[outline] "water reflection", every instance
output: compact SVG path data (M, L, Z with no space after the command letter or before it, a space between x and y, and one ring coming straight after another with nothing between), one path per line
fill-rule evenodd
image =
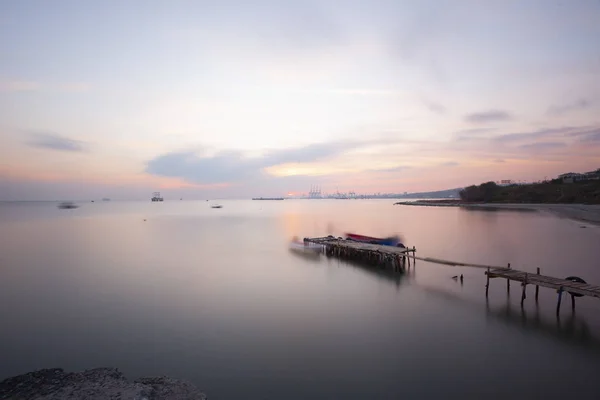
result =
M574 313L562 318L543 317L540 313L539 306L535 305L535 310L532 314L524 308L513 304L508 296L505 304L500 307L492 307L489 301L485 300L485 307L486 317L502 322L509 326L516 326L528 332L542 334L572 345L584 346L588 349L600 354L600 339L592 335L591 330L585 319ZM478 309L482 308L480 303L433 286L418 284L419 288L434 296L439 297L447 301Z
M403 283L407 283L409 277L415 277L415 269L413 268L402 273L393 271L389 269L379 268L366 264L350 260L341 260L334 257L326 258L329 265L333 265L345 267L349 267L355 270L375 278L378 280L393 283L398 289Z
M485 299L485 310L486 318L490 318L503 323L507 326L519 327L527 332L544 335L568 344L583 347L600 355L600 338L594 336L586 320L574 312L570 312L568 316L543 317L540 312L539 304L535 303L534 312L527 311L527 309L511 302L510 293L507 292L506 303L501 307L492 307L488 299ZM355 262L338 260L334 258L328 258L329 263L335 263L359 270L382 281L392 282L397 289L403 284L415 283L416 271L414 265L403 273L394 272L386 269L381 269ZM482 302L472 300L434 286L419 283L415 286L429 294L460 305L481 310ZM464 283L459 274L455 279L462 287Z

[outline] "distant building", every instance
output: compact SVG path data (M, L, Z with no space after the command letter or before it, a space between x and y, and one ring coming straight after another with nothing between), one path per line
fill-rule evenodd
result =
M570 183L582 181L592 180L596 180L600 179L600 168L599 170L582 173L575 173L571 172L559 175L558 178L561 179L565 183Z

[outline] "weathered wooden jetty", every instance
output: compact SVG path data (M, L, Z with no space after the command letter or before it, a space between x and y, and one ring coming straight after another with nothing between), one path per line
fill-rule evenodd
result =
M556 312L558 316L560 311L562 296L565 291L571 295L572 305L572 309L575 309L575 297L587 296L600 298L600 286L588 284L579 277L568 277L564 279L543 275L540 274L540 268L537 268L536 273L532 273L511 269L509 264L507 268L501 267L489 267L485 273L487 277L486 288L486 297L488 296L489 288L489 280L492 278L505 278L507 283L507 292L510 292L510 280L520 282L522 287L521 302L522 307L527 296L526 289L528 285L535 285L535 301L538 302L539 286L557 289L558 297Z
M328 236L329 237L311 238L304 238L304 243L311 243L321 245L326 256L331 256L358 262L381 268L386 268L395 271L402 271L410 267L410 255L412 252L413 265L415 261L414 255L416 251L415 247L411 248L388 246L372 244Z
M539 291L540 286L558 290L558 298L556 312L559 313L564 291L571 295L572 306L575 310L575 297L587 296L600 298L600 286L589 284L579 277L572 276L562 279L540 274L540 267L533 273L512 269L509 263L507 267L459 262L435 258L416 256L416 248L397 247L372 244L329 236L316 238L304 238L304 242L321 245L326 256L336 257L394 271L402 272L411 266L411 257L413 265L419 260L456 267L468 267L486 269L485 273L487 277L486 286L486 297L488 296L490 279L495 278L504 278L507 282L507 292L510 293L510 281L520 282L522 287L521 302L522 307L527 296L526 290L528 285L535 285L535 300L538 301Z

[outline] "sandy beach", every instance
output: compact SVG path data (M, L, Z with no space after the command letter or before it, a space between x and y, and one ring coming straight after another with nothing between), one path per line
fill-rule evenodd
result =
M454 207L462 207L470 209L484 208L489 209L504 209L509 210L532 211L551 213L557 216L600 226L600 205L568 204L513 204L493 203L471 204L452 203L450 202L437 203L434 201L418 201L416 202L401 202L396 204L402 205L423 206Z

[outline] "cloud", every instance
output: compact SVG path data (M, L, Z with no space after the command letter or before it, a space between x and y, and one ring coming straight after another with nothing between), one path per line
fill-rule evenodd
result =
M441 167L452 167L459 166L460 164L460 163L452 161L448 162L445 162L438 165Z
M590 132L586 135L581 138L580 141L584 143L600 143L600 129L596 129L596 130Z
M287 163L300 163L320 161L320 160L340 154L346 151L360 146L360 144L356 142L349 142L335 142L315 144L299 148L288 149L272 151L267 153L263 160L264 167Z
M457 131L453 134L456 136L477 136L481 134L490 132L496 130L496 128L471 128L473 129L468 129Z
M497 163L504 163L507 162L503 159L495 159L494 162Z
M31 81L18 81L12 80L14 81L0 81L0 92L22 92L35 91L39 89L40 87L39 83Z
M368 170L371 172L390 173L395 173L404 171L413 167L409 166L397 166L390 168L374 169Z
M540 151L558 149L567 147L566 143L562 142L537 142L539 143L535 143L525 144L518 147L521 148L519 149Z
M84 142L49 133L37 133L33 132L29 133L30 139L27 144L32 147L47 149L66 152L83 152L87 151L86 146Z
M42 91L51 92L74 93L84 92L91 89L91 85L84 82L73 82L51 83L42 83L34 81L24 80L9 80L5 81L0 81L0 92L35 92Z
M271 177L263 170L269 167L285 164L298 164L315 162L334 157L354 148L375 144L378 142L356 142L346 141L315 144L297 148L268 151L264 156L250 158L237 151L223 151L211 156L189 152L177 152L161 155L149 161L145 172L160 176L179 177L191 182L208 184L213 183L234 183L262 178Z
M499 135L494 137L493 140L497 142L508 143L529 140L533 140L547 137L568 135L572 137L587 131L587 127L561 127L559 128L551 128L541 129L533 132L519 133L514 133Z
M426 107L432 112L438 114L445 114L447 110L447 109L443 104L431 101L423 100L425 101L423 101Z
M594 103L588 99L582 98L573 102L560 105L554 105L548 108L547 113L549 115L556 115L554 116L562 115L569 112L581 110L591 107Z
M472 113L465 116L465 121L473 123L477 123L498 122L510 120L513 118L508 112L500 110L490 110L486 111Z

